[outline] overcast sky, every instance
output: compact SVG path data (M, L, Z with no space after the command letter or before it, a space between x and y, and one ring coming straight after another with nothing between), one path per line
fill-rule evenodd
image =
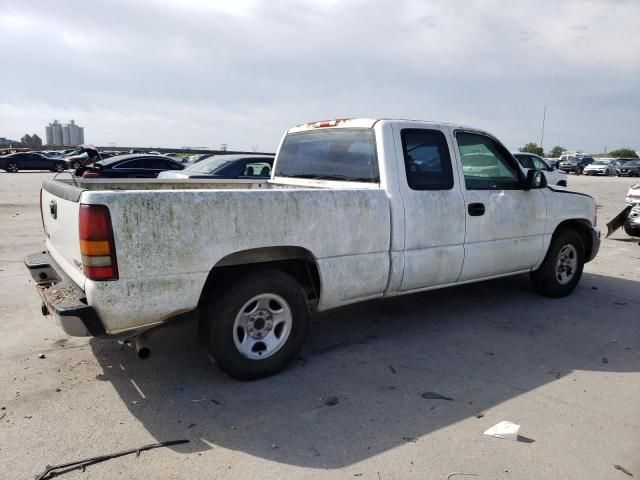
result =
M27 132L44 136L44 126L55 118L65 122L72 118L85 128L85 141L98 145L145 146L218 146L226 142L230 149L274 150L285 128L308 121L359 116L411 118L465 123L491 131L513 150L531 141L540 143L543 108L547 106L544 149L557 145L592 152L621 147L640 148L640 0L578 0L376 1L120 0L93 2L82 0L0 0L0 43L3 61L0 76L0 136L18 139Z

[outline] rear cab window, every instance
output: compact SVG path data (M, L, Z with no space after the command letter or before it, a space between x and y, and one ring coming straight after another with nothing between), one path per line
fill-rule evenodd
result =
M451 160L446 139L443 133L438 130L411 128L401 130L401 136L407 181L410 188L414 190L447 190L452 189L454 184Z
M368 128L328 128L290 133L286 136L279 152L275 167L275 177L346 181L372 183L380 183L379 169L376 154L374 130Z

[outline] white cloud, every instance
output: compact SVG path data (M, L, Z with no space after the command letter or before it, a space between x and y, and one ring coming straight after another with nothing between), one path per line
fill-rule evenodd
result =
M136 143L167 146L228 144L235 148L275 148L284 127L314 119L348 116L397 116L463 122L491 130L513 148L539 139L543 105L549 105L545 146L558 143L568 147L599 151L604 145L637 146L640 72L640 36L635 33L640 22L640 3L633 1L550 1L510 2L502 0L452 2L441 0L363 1L247 1L163 0L94 2L11 1L0 19L0 44L11 46L5 52L5 63L15 67L3 73L3 89L0 95L0 136L17 136L43 128L52 118L74 118L86 127L87 139L96 143Z

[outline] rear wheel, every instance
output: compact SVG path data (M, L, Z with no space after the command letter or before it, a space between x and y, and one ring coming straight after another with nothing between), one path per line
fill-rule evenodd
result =
M19 165L17 162L9 162L6 166L6 171L11 173L15 173L19 171L20 166Z
M53 170L57 172L62 172L66 169L66 165L65 164L61 162L54 163Z
M575 288L581 277L584 265L585 249L583 241L578 232L572 229L564 229L553 236L548 252L543 262L538 270L531 272L530 277L533 287L540 294L551 297L557 298L569 295Z
M200 321L200 331L201 339L207 351L221 369L231 376L243 380L252 380L272 375L284 369L299 353L306 338L309 326L309 311L304 291L295 279L286 273L275 270L264 270L240 277L230 282L221 290L214 292L212 299L205 304Z

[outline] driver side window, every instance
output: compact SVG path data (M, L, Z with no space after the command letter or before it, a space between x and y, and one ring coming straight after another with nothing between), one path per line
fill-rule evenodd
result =
M465 132L456 132L456 138L463 168L466 190L473 190L516 189L522 188L517 167L508 159L512 156L498 143L493 139L481 134Z

